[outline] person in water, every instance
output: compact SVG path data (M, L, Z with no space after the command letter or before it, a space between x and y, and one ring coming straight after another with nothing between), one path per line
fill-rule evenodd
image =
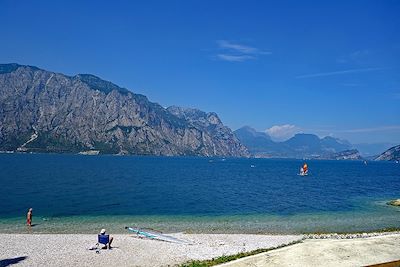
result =
M113 237L111 236L109 236L109 242L106 244L105 245L102 249L107 249L108 246L108 249L111 249L111 243L112 245ZM101 229L100 234L101 235L106 235L106 231L105 229Z
M27 224L28 226L32 226L32 213L33 209L31 208L29 208L27 215Z

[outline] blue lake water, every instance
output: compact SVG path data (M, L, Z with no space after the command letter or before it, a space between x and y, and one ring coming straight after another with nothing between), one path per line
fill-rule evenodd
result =
M124 232L123 226L130 225L155 228L166 231L211 232L260 232L289 233L327 231L366 231L400 226L400 208L386 205L386 201L400 197L400 164L385 162L370 162L366 165L360 161L307 161L311 175L304 177L296 175L303 162L299 160L215 158L108 156L95 156L36 154L0 154L0 180L2 191L0 195L0 232L97 232L99 228L106 227L115 232ZM33 206L35 227L28 229L24 225L26 211Z

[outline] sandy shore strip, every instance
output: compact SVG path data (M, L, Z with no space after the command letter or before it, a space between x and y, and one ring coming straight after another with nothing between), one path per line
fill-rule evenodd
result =
M192 242L192 245L178 244L138 238L134 235L114 235L113 250L100 250L99 255L94 251L87 249L97 243L97 235L77 234L0 234L0 266L56 266L168 266L180 264L192 260L201 260L255 250L261 248L276 247L303 239L303 235L261 235L239 234L185 234L179 233L170 235L172 236Z
M293 245L248 257L220 265L225 267L272 266L365 266L380 263L400 260L400 234L386 234L384 235L364 238L348 239L307 239L300 243Z

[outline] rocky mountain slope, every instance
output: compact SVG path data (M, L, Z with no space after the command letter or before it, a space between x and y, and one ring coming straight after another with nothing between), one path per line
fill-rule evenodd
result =
M206 113L198 110L173 107L166 109L156 103L151 102L143 95L135 94L128 90L89 74L80 74L72 77L44 70L34 67L15 64L2 64L0 68L0 150L46 152L67 152L96 151L113 154L182 155L211 156L248 156L248 152L228 127L224 126L215 113Z
M377 157L375 160L380 161L400 161L400 144L389 149Z

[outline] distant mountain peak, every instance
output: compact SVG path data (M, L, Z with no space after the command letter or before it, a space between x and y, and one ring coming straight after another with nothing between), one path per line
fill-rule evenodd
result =
M18 68L23 67L29 68L35 70L41 70L38 67L26 65L22 65L15 63L7 63L5 64L0 64L0 74L4 74L13 72L17 70Z
M347 145L351 146L351 143L349 141L342 139L331 136L326 136L320 140L331 141L333 141L338 142L338 143Z
M284 142L287 142L285 143L298 142L309 142L320 141L320 139L317 135L313 134L303 133L297 133L291 138Z
M239 130L251 132L257 132L255 129L250 126L246 125L236 130Z
M265 138L271 140L271 137L265 132L259 132L255 129L250 126L243 126L235 131L235 134L243 135L248 134L246 135L250 135L254 137L258 137Z

